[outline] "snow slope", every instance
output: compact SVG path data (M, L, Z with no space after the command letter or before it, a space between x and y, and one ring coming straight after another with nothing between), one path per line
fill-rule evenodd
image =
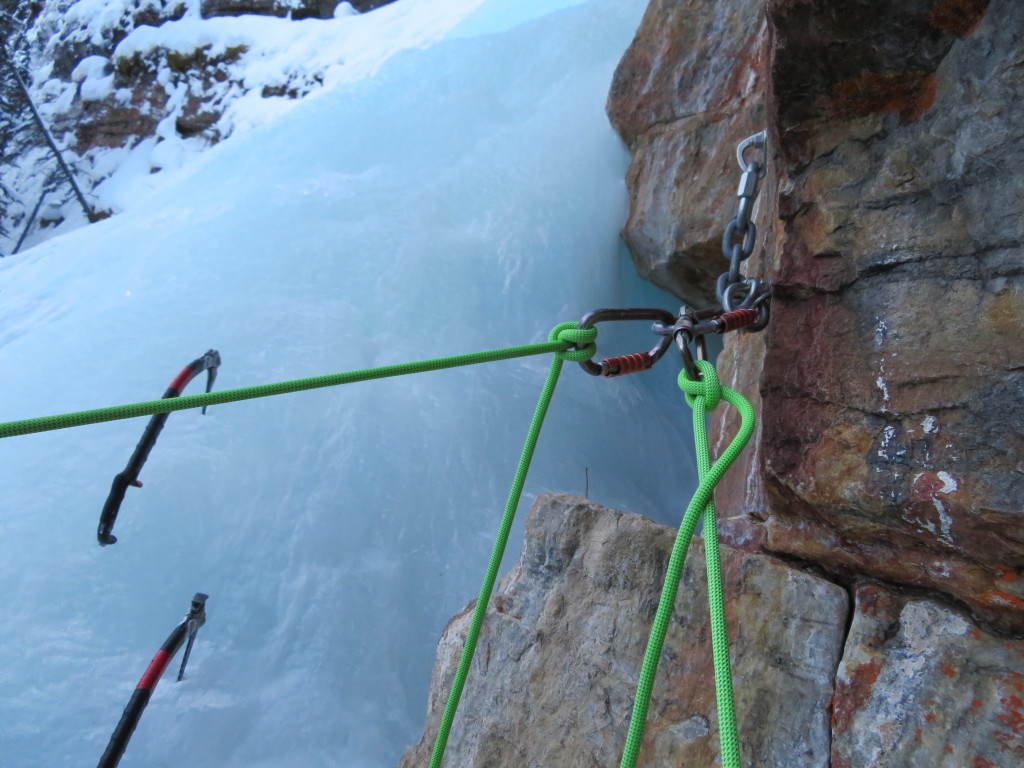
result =
M264 97L265 90L278 90L308 97L369 77L397 52L431 46L474 11L483 0L408 0L359 15L347 1L337 5L334 19L292 19L260 15L202 18L199 0L182 2L183 17L155 25L130 21L142 11L156 13L178 7L158 0L45 0L24 41L34 56L30 89L44 121L53 133L94 210L119 213L133 206L141 194L173 181L175 172L193 161L211 143L207 135L183 137L175 127L189 100L198 99L220 116L209 132L224 138L272 121L300 102L294 98ZM106 100L107 107L137 107L147 114L154 108L130 88L116 88L113 72L136 59L146 60L167 99L154 135L116 148L97 146L77 155L77 130L87 103ZM11 252L55 164L42 143L3 169L5 183L21 201L1 213L12 233L0 242L0 251ZM87 218L65 181L52 190L42 205L41 218L62 221L58 226L29 228L25 248L84 225ZM54 61L77 49L94 51L79 61L67 79L60 76ZM179 62L192 60L221 61L218 80L202 77L202 67L183 68ZM528 17L531 5L509 4L516 10L487 13L498 20ZM542 1L536 7L548 11L567 2Z
M4 767L87 765L98 759L138 676L197 591L209 592L208 616L182 683L162 681L122 762L123 767L394 766L404 746L419 737L435 642L448 617L475 595L548 360L535 358L233 404L172 415L142 474L143 490L129 489L116 529L118 544L100 549L94 537L100 506L145 426L139 419L0 441L6 502L0 520L0 570L8 627L0 642L0 750ZM488 0L436 44L394 54L372 76L326 87L313 99L186 162L168 183L138 194L126 212L0 262L0 421L155 398L183 365L212 346L224 356L218 389L542 340L553 325L602 306L676 303L637 280L617 238L627 210L623 179L628 158L602 111L611 73L640 20L641 0L567 2ZM674 383L679 364L669 360L646 375L601 381L567 365L537 452L519 517L542 490L583 493L587 471L592 500L676 522L693 484L687 409ZM654 339L643 324L601 328L601 356L646 350Z

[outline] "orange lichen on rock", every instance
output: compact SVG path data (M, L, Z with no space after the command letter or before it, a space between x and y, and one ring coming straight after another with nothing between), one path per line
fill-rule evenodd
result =
M994 590L982 593L979 598L982 603L989 606L1000 607L1011 607L1020 610L1024 610L1024 601L1017 597L1006 592Z
M989 4L989 0L940 0L933 7L927 18L928 22L933 26L943 31L963 37L973 32L981 20Z
M848 725L854 714L863 706L864 702L868 699L882 669L880 660L874 659L856 667L850 675L848 681L838 685L836 693L832 719L833 728L840 727L844 728Z
M833 109L837 115L845 118L880 113L898 113L906 121L914 120L922 116L933 105L936 95L935 79L933 73L914 71L886 73L864 72L859 76L836 84L833 94Z
M996 574L997 579L1004 582L1011 583L1016 582L1019 578L1019 574L1015 568L1001 564L995 564L992 567Z
M1003 706L1004 712L996 716L999 721L1003 726L1011 729L1015 734L1024 735L1024 715L1021 711L1024 706L1024 702L1014 694L1000 699L1000 702Z

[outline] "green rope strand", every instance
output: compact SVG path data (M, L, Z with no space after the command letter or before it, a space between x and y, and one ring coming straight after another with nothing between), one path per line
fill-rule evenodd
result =
M679 384L694 412L694 428L698 457L699 485L685 513L672 550L660 600L644 657L620 768L635 768L646 723L651 693L666 634L673 610L687 550L698 520L709 509L715 487L749 440L754 428L754 410L738 392L720 385L714 366L705 361L696 361L703 378L695 382L680 373ZM724 617L715 604L722 606L720 567L718 563L717 541L707 549L714 552L708 556L709 602L712 606L712 632L723 768L737 768L739 763ZM738 409L741 416L741 425L735 437L720 457L711 466L708 451L705 417L723 399ZM712 529L712 536L705 535L706 543L717 536ZM712 506L709 521L714 519Z
M288 381L137 403L72 413L0 423L0 438L4 438L66 428L251 399L364 381L432 371L547 353L565 353L573 344L561 338L540 343L399 364Z
M713 496L705 507L702 515L714 670L722 768L740 768L738 739L734 708L731 669L725 613L715 508ZM706 397L694 397L690 404L693 409L694 431L699 478L703 479L710 472L710 457L706 429Z
M460 699L471 665L479 635L507 542L540 431L564 361L578 362L590 359L595 352L596 329L579 330L576 323L564 323L554 327L548 339L553 342L558 339L581 345L581 349L566 351L556 351L531 422L484 578L476 602L460 660L438 731L429 765L430 768L440 768Z

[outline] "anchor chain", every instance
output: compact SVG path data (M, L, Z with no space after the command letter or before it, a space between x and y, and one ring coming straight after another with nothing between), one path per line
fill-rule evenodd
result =
M738 205L736 214L728 223L723 234L722 247L723 255L729 262L729 269L720 275L716 284L716 298L726 312L741 309L752 309L758 311L758 320L746 328L750 331L760 331L767 325L769 312L768 307L771 291L771 284L769 280L743 276L741 265L751 256L756 245L757 228L752 219L756 201L760 192L760 183L766 173L767 141L766 131L762 131L745 139L738 144L736 154L741 173L737 191ZM746 158L748 150L754 150L758 156L748 162Z

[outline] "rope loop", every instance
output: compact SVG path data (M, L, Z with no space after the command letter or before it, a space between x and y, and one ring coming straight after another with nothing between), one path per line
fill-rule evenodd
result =
M679 382L694 413L693 424L699 483L682 519L668 564L655 618L650 632L636 691L626 742L619 768L635 768L637 764L655 678L675 604L688 548L698 523L703 519L713 660L722 768L741 768L739 745L736 724L720 562L717 545L716 518L713 499L714 489L752 436L755 426L755 413L750 403L737 392L720 384L713 364L699 359L696 364L703 378L698 382L680 375ZM706 412L716 406L721 399L735 407L740 415L740 425L735 436L712 465L708 446Z
M555 326L549 334L549 341L560 341L576 345L576 348L554 353L557 357L570 362L581 362L589 360L597 353L596 343L597 333L597 328L580 329L578 322L565 322Z
M723 388L720 384L715 366L708 361L698 360L694 362L701 374L701 379L697 381L688 378L685 369L680 372L678 379L678 384L683 391L688 406L693 407L695 398L704 397L705 411L709 413L715 409L721 401L723 396Z

